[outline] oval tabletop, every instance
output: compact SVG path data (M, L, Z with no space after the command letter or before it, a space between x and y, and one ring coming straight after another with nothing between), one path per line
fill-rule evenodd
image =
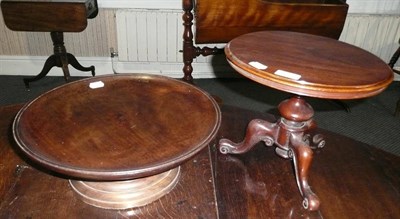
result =
M346 43L329 38L302 33L283 31L263 31L243 35L230 41L225 48L228 61L234 69L246 77L267 86L284 91L300 95L332 99L356 99L376 95L385 89L393 80L393 73L389 66L376 56L364 50Z
M132 179L157 174L178 166L204 148L213 138L216 134L220 125L221 116L219 107L210 95L190 84L169 77L140 74L125 74L95 77L69 83L54 89L40 96L23 107L16 116L13 127L14 137L18 145L26 155L35 161L54 171L68 176L86 179L103 180L119 180Z

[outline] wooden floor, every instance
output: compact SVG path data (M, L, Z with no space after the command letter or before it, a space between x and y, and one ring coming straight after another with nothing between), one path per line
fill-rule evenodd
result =
M227 106L222 107L222 126L217 137L216 141L182 166L182 174L178 185L168 194L157 201L143 207L120 211L95 208L84 203L75 197L66 179L33 164L21 155L12 139L11 125L14 116L22 105L0 107L0 218L303 218L400 218L400 158L338 134L320 130L325 136L327 143L323 149L316 150L310 173L310 185L321 200L320 212L306 212L301 205L302 200L296 185L291 161L278 157L274 152L274 148L259 144L248 153L240 155L222 155L216 150L215 142L222 137L237 141L242 140L248 122L253 118L274 119L268 115Z

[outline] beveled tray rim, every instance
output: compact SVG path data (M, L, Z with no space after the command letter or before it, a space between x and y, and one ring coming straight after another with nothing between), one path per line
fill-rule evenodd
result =
M135 179L155 175L169 170L175 168L194 156L208 145L218 133L221 123L221 111L219 105L212 96L203 90L193 85L175 78L160 75L148 74L125 73L120 75L110 74L98 76L94 77L98 79L110 77L137 77L143 79L150 79L171 80L176 83L179 83L194 89L205 95L215 109L215 123L209 135L203 141L199 142L190 150L176 157L172 160L168 160L151 165L146 165L140 168L136 169L106 170L96 170L76 167L64 166L57 162L52 161L43 156L37 154L29 148L29 145L19 139L18 124L23 112L32 104L37 100L50 93L56 90L75 83L82 83L82 81L86 81L93 80L93 77L70 82L50 90L38 96L38 97L27 103L19 110L14 119L12 126L12 135L19 149L29 158L36 163L48 169L71 179L94 180L109 181Z

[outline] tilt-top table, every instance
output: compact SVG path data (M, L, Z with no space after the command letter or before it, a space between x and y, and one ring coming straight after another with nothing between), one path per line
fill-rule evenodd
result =
M248 125L246 135L243 141L239 143L235 143L227 139L220 139L219 148L222 153L238 154L247 152L257 143L262 141L268 146L277 145L275 151L279 156L293 160L296 179L298 187L303 198L303 207L309 210L318 210L320 203L319 199L312 190L308 182L309 170L313 157L312 148L323 148L326 142L321 134L315 133L316 123L313 119L314 110L301 96L305 96L332 99L352 99L363 98L375 95L383 91L393 81L393 73L387 64L372 54L354 46L332 39L308 34L282 31L265 31L243 35L233 40L226 46L225 51L229 63L237 72L250 79L267 86L294 94L292 98L282 101L278 107L281 117L277 122L271 122L259 119L252 120Z
M87 27L87 19L91 19L96 17L98 13L98 9L97 0L1 0L1 6L2 12L5 24L10 29L16 31L49 32L53 43L53 49L54 53L48 57L41 71L37 76L30 78L24 78L25 87L29 89L29 83L36 81L46 76L53 67L60 67L63 72L65 80L68 81L70 77L68 66L69 64L78 70L83 71L91 71L92 75L95 76L95 66L85 67L80 64L73 54L67 52L64 42L64 32L81 32Z
M14 137L20 149L28 157L48 170L58 173L69 179L71 187L84 202L97 207L109 209L124 209L146 205L160 198L172 190L179 181L180 165L204 149L217 133L221 120L220 109L212 97L195 86L167 77L142 74L123 74L98 77L72 82L45 93L24 106L16 116L13 126Z

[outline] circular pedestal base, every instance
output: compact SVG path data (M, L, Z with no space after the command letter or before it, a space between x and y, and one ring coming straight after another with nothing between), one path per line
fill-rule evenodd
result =
M172 190L178 182L180 174L180 167L179 167L157 175L131 180L106 182L91 182L70 180L70 185L79 197L82 200L86 203L100 208L111 209L124 209L146 205L160 198Z

